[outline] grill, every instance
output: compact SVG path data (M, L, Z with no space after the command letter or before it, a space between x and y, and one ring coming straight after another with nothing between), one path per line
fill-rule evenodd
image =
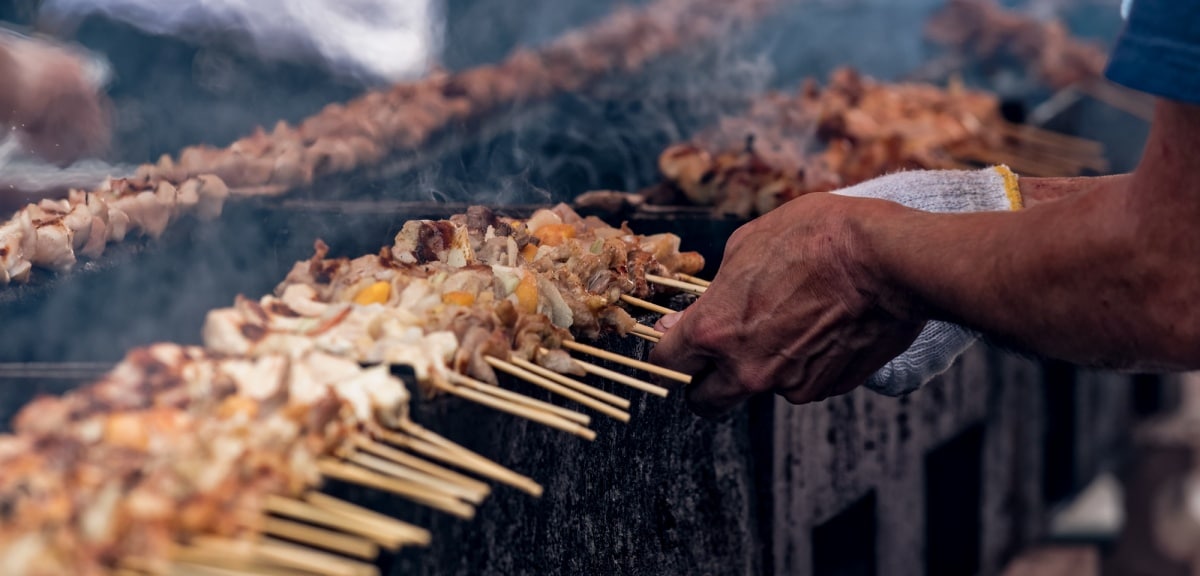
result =
M635 398L630 425L597 419L598 440L591 444L451 397L417 403L415 420L542 483L547 490L539 500L501 486L468 523L381 493L332 482L329 492L431 529L433 545L380 558L381 567L390 574L560 573L951 574L995 571L1018 550L1042 535L1049 509L1119 457L1125 424L1171 405L1169 386L1143 377L1135 391L1132 379L1025 360L982 347L972 351L938 382L906 398L888 399L861 391L800 409L773 398L757 398L720 423L697 420L684 409L680 396ZM231 202L216 223L182 222L159 240L120 243L100 258L63 275L40 274L31 284L0 288L0 361L56 363L54 373L32 373L0 385L0 422L37 394L67 391L135 346L161 340L197 344L205 311L227 305L235 294L264 295L323 237L337 256L373 253L411 219L445 217L480 199L515 216L593 188L636 189L654 182L657 152L737 107L750 95L731 91L718 107L696 96L688 74L729 56L706 51L662 62L637 76L608 79L588 94L569 94L481 125L460 126L415 153L351 174L326 178L285 197ZM741 49L775 58L779 84L826 71L846 54L834 37L854 29L863 35L906 22L919 29L924 9L881 7L864 14L840 2L795 7L757 30ZM1140 151L1129 134L1145 133L1140 121L1082 100L1051 117L1048 128L1104 141L1114 170L1131 169ZM743 221L713 217L703 210L662 207L622 214L640 234L671 230L707 257L711 277L728 235ZM867 70L914 68L921 51L904 42L897 51L866 50L856 38L843 38ZM783 59L787 46L773 45L789 28L802 27L823 50ZM609 338L602 347L645 358L647 347L641 340ZM537 399L549 396L516 381L512 387ZM461 5L449 14L478 14Z

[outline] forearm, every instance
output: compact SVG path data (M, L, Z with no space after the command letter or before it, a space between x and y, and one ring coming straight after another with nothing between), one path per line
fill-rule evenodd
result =
M1164 134L1163 124L1186 133L1200 117L1193 111L1157 123L1142 166L1131 176L1052 182L1022 181L1038 198L1059 197L1018 212L943 215L922 213L882 204L869 207L858 224L868 270L879 284L895 288L881 299L881 305L908 307L895 312L955 321L980 330L1007 343L1045 355L1093 365L1129 368L1194 367L1200 364L1200 319L1192 299L1200 290L1200 244L1190 230L1200 219L1200 192L1188 177L1189 162L1200 148L1187 134Z
M1076 194L1094 190L1101 187L1118 185L1129 180L1130 174L1115 175L1085 178L1077 177L1051 178L1038 178L1022 177L1019 181L1020 192L1024 207L1028 208L1069 197Z

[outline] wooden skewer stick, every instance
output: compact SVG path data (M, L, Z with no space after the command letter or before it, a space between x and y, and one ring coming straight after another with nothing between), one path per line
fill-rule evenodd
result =
M258 556L271 562L283 566L339 576L378 576L378 571L375 566L342 558L329 554L270 538L267 538L255 548Z
M291 499L269 494L264 507L270 513L340 530L349 533L368 538L387 549L396 551L406 540L407 532L381 529L381 526L353 519L347 515L337 513L320 508L304 501Z
M576 364L586 372L630 387L645 392L661 397L665 397L670 393L667 389L663 387L593 364L577 359L572 359ZM543 348L544 353L547 350Z
M314 507L345 518L366 530L389 534L400 540L422 546L427 546L431 541L431 533L425 529L390 517L323 493L313 491L306 493L303 497L306 502Z
M699 295L704 293L707 289L706 287L678 280L651 274L645 274L646 281L653 283L678 289L687 292Z
M996 127L1005 135L1027 141L1034 141L1060 149L1071 150L1081 155L1102 155L1104 151L1104 144L1098 141L1065 134L1049 130L1028 124L1014 124L1007 122L999 122Z
M632 296L623 294L620 299L628 304L661 314L670 314L676 312L676 311L664 306L662 306L646 300Z
M664 335L664 333L647 326L640 324L636 324L632 330L635 334L636 333L658 339L661 339Z
M471 519L474 515L474 507L443 493L430 490L413 482L390 477L361 467L330 459L322 459L317 462L318 468L324 476L338 480L389 492L409 499L413 501L464 519Z
M1123 111L1148 122L1153 121L1154 105L1153 99L1141 93L1131 91L1103 80L1088 82L1083 82L1077 85L1080 91L1117 109Z
M510 400L537 409L552 413L585 426L591 424L591 417L585 414L533 398L471 378L457 372L450 372L448 378L454 384L471 388L489 394Z
M482 499L490 494L491 488L485 483L423 459L375 441L364 436L359 436L355 441L357 447L361 450L368 452L385 459L420 471L446 482L451 483L478 494Z
M629 414L615 407L588 396L524 369L510 362L488 356L484 359L494 368L548 390L554 393L581 404L622 422L628 422L630 418Z
M461 387L447 387L445 391L491 408L569 433L573 434L590 441L595 439L596 433L589 428L547 412L531 408L487 394Z
M349 556L367 560L371 560L378 556L379 548L375 543L360 537L279 518L269 517L263 519L262 529L264 533L296 542L315 548L319 548Z
M676 273L677 278L700 286L707 287L711 285L711 281L706 280L693 276L686 274L680 273Z
M395 478L411 482L447 496L460 499L475 505L481 504L485 497L477 492L424 473L365 451L352 454L346 458L350 462Z
M170 564L162 574L169 576L262 576L265 571L260 571L260 567L255 567L254 571L235 568L183 562ZM137 572L130 572L133 574L142 574Z
M652 364L620 355L595 347L568 340L563 340L562 347L584 353L630 367L655 374L687 384L691 382L691 376Z
M643 333L630 331L627 335L633 337L642 339L653 344L656 344L660 342L660 338L657 338Z
M373 565L267 537L260 542L201 536L193 538L190 546L177 547L171 554L177 562L201 565L222 567L272 574L302 571L307 573L326 574L337 576L378 576L378 571Z
M518 366L554 381L562 385L593 397L622 409L628 409L631 404L629 400L604 391L531 362L520 358L513 358L512 362Z
M538 498L544 490L538 483L505 467L453 443L412 423L402 424L401 429L412 436L384 430L379 433L381 439L394 446L407 449L419 454L516 488ZM430 438L437 438L443 442L434 442Z

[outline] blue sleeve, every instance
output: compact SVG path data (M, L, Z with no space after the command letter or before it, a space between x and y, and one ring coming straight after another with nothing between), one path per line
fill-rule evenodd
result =
M1133 0L1129 10L1127 23L1112 53L1106 74L1109 79L1130 88L1165 98L1200 105L1200 0Z

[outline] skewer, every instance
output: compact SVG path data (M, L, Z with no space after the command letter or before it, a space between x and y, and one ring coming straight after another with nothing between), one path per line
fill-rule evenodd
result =
M584 353L630 367L648 372L686 384L691 382L691 376L646 362L623 356L595 347L568 340L563 340L562 347Z
M702 294L706 291L706 287L666 277L650 274L646 274L645 279L649 282L678 289L687 292L698 295Z
M630 387L645 392L661 397L666 397L669 392L666 388L596 365L577 359L572 359L576 364L586 372Z
M401 448L405 448L422 455L516 488L538 498L544 490L538 483L505 467L453 443L414 424L404 424L400 428L412 436L387 430L379 432L380 439L392 445Z
M658 338L642 333L632 331L627 335L639 338L651 343L656 344L660 342L660 338Z
M233 568L183 562L170 564L162 574L169 576L260 576L265 573L270 573L261 571L263 567L256 567L254 571L245 570Z
M526 381L588 407L622 422L628 422L630 418L629 414L610 405L571 389L520 367L510 362L486 355L485 360L494 368Z
M363 538L356 536L273 517L268 517L263 520L262 529L264 533L307 545L315 548L319 548L362 559L371 560L378 556L379 548L375 543Z
M647 326L640 324L636 324L633 329L632 332L651 337L651 338L660 339L664 336L664 333Z
M477 492L429 475L370 453L364 451L351 454L346 460L355 464L398 479L414 483L447 496L463 500L475 505L481 504L485 497Z
M440 492L433 491L412 482L391 477L357 466L331 459L322 459L317 462L318 468L324 476L349 483L356 484L389 492L464 519L471 519L474 515L474 507Z
M378 576L378 571L373 565L267 537L260 542L255 542L205 536L194 537L190 545L176 547L172 552L174 562L205 566L212 566L235 570L272 574L303 572L339 576Z
M388 446L363 436L355 438L355 443L357 448L398 464L418 470L443 481L460 486L467 490L477 493L482 499L490 494L491 488L485 483Z
M390 517L323 493L313 491L306 493L303 497L306 502L314 507L345 518L366 530L392 534L396 539L400 539L422 546L427 546L431 541L431 535L428 530Z
M1112 107L1130 114L1148 122L1153 120L1154 104L1152 100L1144 97L1140 93L1132 92L1102 80L1083 82L1078 85L1080 91Z
M711 285L711 281L706 280L693 276L686 274L680 273L676 273L676 277L680 279L700 286L707 287Z
M512 362L518 366L573 389L623 409L628 409L631 404L629 400L604 391L531 362L520 358L513 358Z
M518 478L523 478L538 487L536 497L540 497L541 487L528 478L519 474L496 462L417 424L409 419L400 423L399 429L408 434L418 441L447 451L460 458L493 468L496 470Z
M491 408L566 432L576 435L590 441L595 439L596 433L592 430L577 423L566 420L553 414L501 399L497 397L461 387L446 387L445 391Z
M351 560L270 538L265 538L256 548L257 556L279 565L304 570L316 571L323 573L340 576L378 576L378 571L375 566Z
M463 386L529 406L531 408L543 410L557 415L585 426L590 425L591 417L585 414L520 394L497 386L482 382L455 372L450 372L448 378L453 384Z
M622 294L620 299L628 304L661 314L670 314L676 312L676 311L643 299L628 295Z
M1048 145L1077 151L1081 154L1094 155L1101 155L1104 151L1103 143L1093 140L1065 134L1049 130L1030 124L1015 124L1008 122L999 122L995 125L1005 135L1026 140L1034 140Z
M412 532L404 529L397 530L386 527L381 523L374 523L348 515L326 510L304 501L291 499L269 494L263 508L270 513L340 530L349 533L368 538L384 548L394 551L409 539Z

